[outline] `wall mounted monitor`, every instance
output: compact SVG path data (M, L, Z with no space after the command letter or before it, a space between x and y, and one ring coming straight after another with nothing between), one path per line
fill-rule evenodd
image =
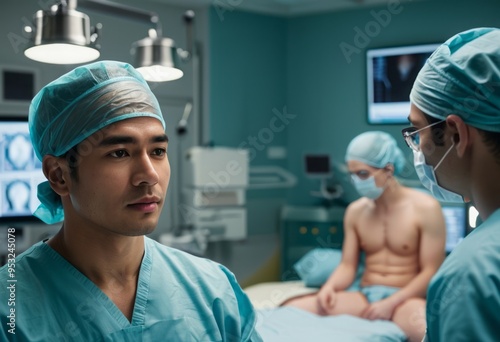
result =
M0 223L13 222L19 222L39 220L32 215L40 203L37 197L37 188L38 184L45 180L42 170L42 165L35 155L34 151L30 138L27 118L19 117L15 118L11 117L4 117L0 116Z
M366 58L367 64L367 102L368 124L407 124L410 108L409 95L414 82L417 75L427 59L440 44L428 44L426 45L418 45L373 49L367 50Z
M468 217L467 213L468 209L466 203L441 203L442 209L444 215L446 226L446 244L445 248L447 253L450 253L466 236L468 232Z
M305 172L308 177L317 178L326 178L332 176L332 170L331 166L330 157L328 154L306 154L304 160L305 168Z

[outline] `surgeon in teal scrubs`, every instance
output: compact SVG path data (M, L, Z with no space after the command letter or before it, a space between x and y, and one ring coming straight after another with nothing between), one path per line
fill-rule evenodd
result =
M46 223L62 225L60 231L51 239L38 243L0 269L0 341L262 341L255 329L256 317L251 304L231 272L222 265L164 246L145 236L155 229L164 203L170 176L170 167L167 156L168 138L165 133L165 122L157 100L140 74L127 63L103 61L78 67L44 87L33 99L29 114L30 135L37 157L43 161L43 170L47 180L38 187L38 194L41 204L34 214Z
M476 207L483 222L462 241L445 260L440 269L432 279L428 289L426 315L427 327L426 340L432 342L445 341L500 341L500 184L498 180L500 176L500 29L487 27L467 30L450 38L435 51L418 74L410 95L411 109L409 120L413 126L403 130L403 136L414 152L414 164L420 180L438 199L449 202L469 200Z

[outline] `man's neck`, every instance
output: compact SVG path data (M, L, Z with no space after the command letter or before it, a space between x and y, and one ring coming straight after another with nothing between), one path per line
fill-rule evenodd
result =
M404 187L393 177L389 179L388 178L388 183L386 188L385 189L383 194L377 199L377 203L380 205L387 206L393 206L395 202L397 202L399 198L403 197L402 195Z
M132 319L140 267L144 253L144 236L131 237L106 234L86 234L80 230L73 231L64 227L46 243L61 255L105 293L130 322Z
M136 281L144 253L144 236L133 237L104 234L99 236L91 235L87 235L82 231L66 229L64 226L53 238L48 241L48 245L52 248L92 281L100 287L105 286L109 283Z

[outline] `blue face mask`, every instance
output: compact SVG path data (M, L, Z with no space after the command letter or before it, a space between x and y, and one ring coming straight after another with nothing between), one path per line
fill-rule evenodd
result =
M352 177L353 183L356 189L361 196L366 197L372 199L377 199L384 192L384 188L377 186L375 182L374 175L366 179L360 179L358 176L354 175Z
M426 164L424 155L423 155L422 151L414 151L414 165L418 176L420 180L424 187L428 189L435 198L440 201L447 202L452 202L463 203L463 197L453 192L443 188L438 184L437 179L435 175L435 170L439 167L441 163L451 150L454 146L453 144L440 161L435 168L427 164Z

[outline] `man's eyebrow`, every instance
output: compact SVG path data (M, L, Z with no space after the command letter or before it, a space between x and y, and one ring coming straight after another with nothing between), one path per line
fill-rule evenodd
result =
M167 135L165 134L160 135L156 136L151 139L151 142L158 143L163 142L167 142L167 144L169 140Z
M101 142L97 145L101 147L116 145L125 144L130 144L137 143L137 139L133 137L129 136L122 136L116 135L118 136L113 136L107 137L100 141ZM155 143L168 142L168 138L166 134L162 134L152 137L150 140L151 143Z

